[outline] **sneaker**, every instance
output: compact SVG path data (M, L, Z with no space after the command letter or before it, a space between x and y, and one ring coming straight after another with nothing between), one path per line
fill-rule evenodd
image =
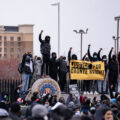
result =
M96 92L95 90L94 94L98 94L97 90Z
M87 94L89 95L90 94L87 90Z
M91 94L93 94L92 90L89 94L93 95Z
M82 94L86 95L88 93L86 91Z

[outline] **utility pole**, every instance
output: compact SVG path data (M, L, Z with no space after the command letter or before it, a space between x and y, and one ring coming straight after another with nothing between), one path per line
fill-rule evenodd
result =
M115 17L115 19L117 22L117 55L119 51L119 26L120 16L116 16L118 17Z
M83 34L87 34L88 30L88 29L87 27L86 31L85 31L81 29L79 31L75 30L73 30L76 34L80 34L80 60L82 60L82 50L83 38ZM83 86L82 81L83 80L79 80L78 83L78 85L80 89L78 90L82 91Z
M59 3L51 4L53 6L57 6L58 8L58 57L60 57L60 3L58 2Z
M81 29L79 31L75 30L73 30L76 34L80 34L80 42L81 40L80 45L80 58L82 61L82 50L83 38L83 34L87 34L88 30L87 28L86 31L85 31Z

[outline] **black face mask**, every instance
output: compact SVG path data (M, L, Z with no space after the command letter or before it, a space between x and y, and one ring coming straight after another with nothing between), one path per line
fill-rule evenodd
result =
M50 42L50 38L51 37L47 36L46 35L45 40L48 44Z
M113 55L112 60L116 61L116 57L117 56Z
M56 59L56 56L54 56L51 58Z
M50 40L45 40L47 44L48 42L49 44Z

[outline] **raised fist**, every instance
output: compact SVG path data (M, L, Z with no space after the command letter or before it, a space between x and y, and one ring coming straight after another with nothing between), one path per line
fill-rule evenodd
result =
M40 34L44 33L43 32L43 30L41 30Z
M113 48L112 46L111 50L115 49Z
M70 47L70 52L72 49L72 47Z
M88 47L89 49L91 45L89 43Z

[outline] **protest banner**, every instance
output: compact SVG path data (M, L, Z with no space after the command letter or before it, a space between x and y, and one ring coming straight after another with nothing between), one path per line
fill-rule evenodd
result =
M105 75L105 71L104 62L100 61L94 62L83 61L75 60L71 60L70 63L70 76L73 81L74 79L77 80L104 80Z

